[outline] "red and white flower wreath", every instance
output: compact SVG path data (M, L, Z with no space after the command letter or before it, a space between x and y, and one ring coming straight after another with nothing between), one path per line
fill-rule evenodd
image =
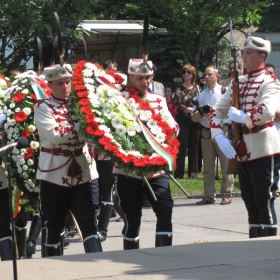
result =
M120 167L128 172L144 173L153 172L169 169L167 160L154 151L142 135L139 119L148 129L153 138L160 142L161 147L175 158L178 153L179 142L174 137L174 130L163 119L160 115L155 113L154 109L149 104L149 102L142 99L134 88L123 86L124 93L117 89L121 80L119 75L111 71L106 73L96 66L90 63L83 61L79 61L76 65L73 71L73 83L74 95L78 100L76 110L75 108L76 115L81 124L81 128L86 134L86 138L95 145L101 148L107 156L111 157L114 162ZM141 141L137 141L136 137L141 137ZM134 148L130 148L132 142L132 147L134 142ZM127 146L122 145L126 141Z

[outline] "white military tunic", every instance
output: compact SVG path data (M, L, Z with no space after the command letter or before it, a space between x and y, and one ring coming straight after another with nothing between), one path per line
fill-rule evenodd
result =
M71 106L71 100L63 99L57 97L52 94L48 99L39 100L34 109L34 119L39 133L41 149L37 171L37 180L43 180L60 186L69 187L76 186L97 178L97 172L91 176L88 162L83 150L85 143L82 137L78 133L78 123L72 119L70 110Z
M248 161L278 154L280 154L280 138L274 123L275 113L279 106L280 98L280 84L278 79L266 72L264 67L261 67L253 71L252 71L245 75L239 77L239 98L241 109L246 113L245 124L242 124L242 129L247 150L247 154L244 156L237 156L238 161ZM209 119L213 140L217 134L223 133L223 118L227 117L228 110L231 105L232 87L232 82L226 92L214 108Z

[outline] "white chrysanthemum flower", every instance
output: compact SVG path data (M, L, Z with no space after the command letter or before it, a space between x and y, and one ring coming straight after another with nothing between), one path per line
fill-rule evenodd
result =
M142 111L140 107L133 109L134 113L138 116L140 115Z
M10 125L12 126L16 125L16 121L13 119L11 120L10 121Z
M91 77L93 73L92 74L92 70L88 68L87 70L87 68L83 70L83 75L86 77Z
M136 134L136 130L134 126L129 126L127 129L127 134L131 137L135 135Z
M132 155L135 157L140 158L142 157L142 154L140 152L136 151L131 151L127 152L127 154Z
M23 148L21 149L20 150L21 154L24 155L26 151L26 150L27 149Z
M104 136L105 136L113 140L114 138L112 134L108 132L105 132Z
M17 148L14 147L12 151L12 154L18 155L20 152Z
M16 78L12 83L12 85L14 85L18 84L18 80Z
M19 112L20 110L19 106L18 108L15 109L15 112Z
M109 89L107 92L107 96L112 97L116 97L120 94L114 89L110 88Z
M88 83L86 85L85 83L85 87L87 88L87 90L94 93L95 91L95 89L94 85Z
M158 142L163 143L165 141L165 137L166 138L164 133L160 133L158 134L157 134L155 138Z
M18 166L17 171L20 175L22 173L22 169L23 168L19 167Z
M131 105L136 104L139 106L135 101L135 99L133 98L129 98L128 100Z
M126 133L126 129L124 125L120 125L116 127L116 133L119 134L125 134Z
M21 158L20 161L19 161L21 165L25 164L25 162L24 158ZM21 155L19 156L21 157Z
M105 125L99 125L99 129L102 130L106 133L107 131L107 133L111 131L111 129Z
M118 116L113 117L111 121L112 126L115 127L115 128L120 126L121 124L122 126L123 121L121 117L117 115Z
M30 115L32 111L31 108L26 107L22 110L25 114Z
M6 92L5 91L0 89L0 98L4 98L6 96Z
M30 143L30 147L33 149L37 149L39 146L39 142L35 141L31 141Z
M142 121L148 121L152 116L152 112L147 110L143 111L145 110L141 110L140 114L139 116Z
M135 125L134 126L138 134L139 133L142 131L141 127L139 123L135 123Z
M158 126L157 121L152 119L150 119L147 121L147 125L150 129L151 128L155 126Z
M94 80L90 78L84 78L84 83L87 84L93 84L94 82Z
M97 70L97 68L95 64L91 63L88 63L88 61L85 65L85 69L89 69L89 70L93 71Z
M22 166L21 165L19 161L16 161L16 166L18 167Z
M160 134L158 133L162 133L162 128L158 126L154 126L150 128L151 133L155 135Z
M119 111L123 113L127 112L127 107L123 104L119 104L117 107Z
M4 129L7 130L8 128L8 124L6 122L4 125Z
M16 155L12 155L11 157L13 161L16 161L17 157Z
M102 91L98 91L97 90L96 95L98 99L103 98L104 98L104 92Z
M28 166L27 165L23 165L22 168L25 172L26 171L28 170Z
M28 89L24 89L24 91L23 89L21 93L25 94L26 96L29 92Z
M14 128L14 132L15 134L19 133L19 128L17 127Z
M97 117L93 119L98 123L101 121L101 118Z
M14 128L13 127L9 127L8 131L6 132L12 134L14 132Z
M12 112L9 108L6 112L7 116L9 116L13 113Z
M31 133L35 131L36 129L37 128L33 125L29 125L28 128Z
M136 122L134 121L136 121L134 116L128 111L124 111L123 114L124 118L128 120Z
M12 140L12 134L7 134L7 136L8 140Z

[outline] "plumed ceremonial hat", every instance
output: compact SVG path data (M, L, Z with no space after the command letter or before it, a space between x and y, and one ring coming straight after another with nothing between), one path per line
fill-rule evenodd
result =
M254 49L254 50L266 52L268 54L269 54L271 49L271 45L270 41L266 40L262 39L264 38L250 36L249 37L245 39L244 44L243 42L242 50L247 48Z
M152 61L144 59L135 59L135 58L129 60L128 70L128 74L134 75L138 75L145 76L151 75L154 73L155 67Z
M64 78L72 77L72 68L70 64L63 64L62 66L58 64L54 65L52 65L48 67L45 67L44 70L45 79L48 81L53 81Z

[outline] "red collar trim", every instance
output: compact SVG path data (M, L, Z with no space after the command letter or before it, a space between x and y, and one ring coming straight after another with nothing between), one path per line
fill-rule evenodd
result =
M249 78L252 77L260 75L261 73L265 71L265 67L263 66L261 67L260 67L252 71L248 72L248 76Z
M61 103L67 103L68 101L68 99L62 98L60 98L56 96L52 93L50 96L54 101Z

